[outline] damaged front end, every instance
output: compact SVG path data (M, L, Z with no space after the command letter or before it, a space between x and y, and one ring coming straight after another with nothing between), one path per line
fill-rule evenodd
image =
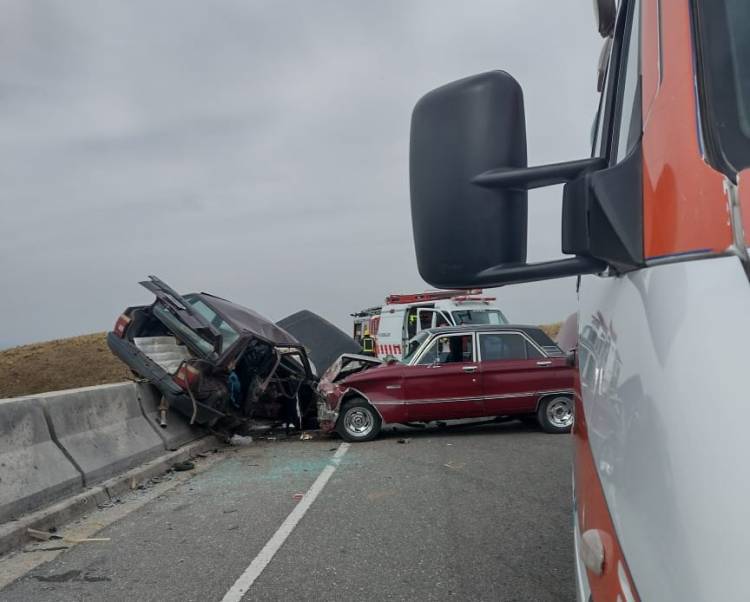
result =
M346 379L353 375L383 364L382 360L375 357L356 354L343 354L326 370L317 386L318 395L317 406L317 416L320 428L328 433L334 430L339 414L341 403L349 389L346 384Z
M185 415L192 422L231 432L244 432L255 426L274 426L283 424L301 429L314 427L316 420L316 383L305 348L286 331L251 310L206 293L180 295L154 276L142 284L157 296L153 305L128 308L118 319L114 329L107 337L109 348L138 375L158 388L170 407Z

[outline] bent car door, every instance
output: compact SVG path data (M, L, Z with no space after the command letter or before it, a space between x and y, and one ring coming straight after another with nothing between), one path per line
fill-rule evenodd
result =
M530 412L535 411L538 394L543 391L558 389L565 383L560 380L560 371L566 369L564 358L548 357L528 338L521 332L487 332L478 334L483 394L489 415L501 415L505 413Z
M476 417L484 415L484 406L481 395L481 379L476 359L473 334L460 333L435 337L417 359L415 364L405 367L403 384L407 415L410 421L422 421Z

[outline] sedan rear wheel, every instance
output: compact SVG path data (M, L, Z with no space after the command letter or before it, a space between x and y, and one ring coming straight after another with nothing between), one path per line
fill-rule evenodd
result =
M337 432L345 441L354 442L368 441L374 439L380 432L382 425L382 421L378 413L369 402L362 398L354 398L346 403L339 416L336 427Z
M565 433L570 432L574 419L572 399L568 396L560 395L543 399L539 406L537 414L537 419L543 430L549 433Z

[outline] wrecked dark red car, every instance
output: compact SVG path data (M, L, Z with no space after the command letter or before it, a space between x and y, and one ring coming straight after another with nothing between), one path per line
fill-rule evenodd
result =
M368 356L344 355L322 376L319 386L318 419L323 430L338 432L346 441L366 441L375 438L385 423L415 423L472 418L505 419L515 417L536 422L546 431L552 433L569 432L573 421L573 384L574 370L566 356L542 330L536 327L509 325L472 325L425 330L412 339L402 362L384 362Z
M278 425L283 423L301 428L315 426L316 383L305 348L285 330L251 310L208 293L180 294L154 276L141 284L157 297L153 305L128 307L117 320L114 330L107 335L108 347L136 374L157 387L170 407L185 415L194 423L231 430L254 424Z

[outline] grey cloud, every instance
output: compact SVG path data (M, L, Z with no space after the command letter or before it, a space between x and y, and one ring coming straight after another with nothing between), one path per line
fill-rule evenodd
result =
M547 3L516 0L339 2L327 1L87 2L4 0L0 36L0 269L2 279L0 347L108 328L123 306L149 300L135 282L155 272L179 288L209 290L251 306L275 319L307 306L349 330L349 312L380 301L387 292L427 288L416 272L408 204L408 143L410 111L418 98L432 87L470 74L500 67L514 74L525 89L530 164L587 156L589 127L595 110L594 73L600 42L593 26L590 2ZM575 309L574 282L558 281L495 290L511 318L527 323L558 320ZM560 190L544 190L531 195L529 258L537 260L559 255Z

